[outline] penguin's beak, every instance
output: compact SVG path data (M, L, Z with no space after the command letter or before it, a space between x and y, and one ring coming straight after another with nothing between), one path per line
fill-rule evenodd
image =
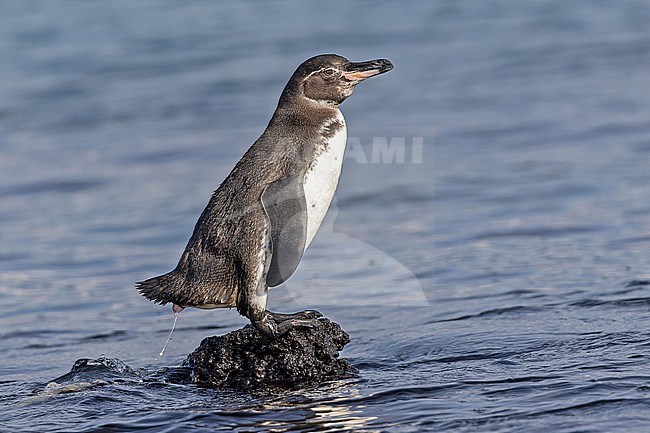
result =
M393 64L387 59L379 59L363 62L349 62L341 76L345 79L350 81L359 82L371 77L377 75L390 71L394 68Z

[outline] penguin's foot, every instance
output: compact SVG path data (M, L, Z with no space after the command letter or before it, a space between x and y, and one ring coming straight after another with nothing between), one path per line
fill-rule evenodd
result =
M313 328L321 325L317 317L322 317L319 312L309 311L302 312L295 315L287 314L272 313L267 310L263 313L256 317L251 318L251 322L258 331L270 339L274 339L283 335L291 329L295 327L302 327Z
M317 319L324 316L321 313L315 310L306 310L290 314L276 313L266 310L266 313L272 316L273 319L278 323L288 320L297 319L305 320L313 319Z

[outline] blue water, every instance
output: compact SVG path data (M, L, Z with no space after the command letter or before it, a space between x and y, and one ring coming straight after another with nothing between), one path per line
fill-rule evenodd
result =
M567 1L305 2L85 2L44 2L25 0L2 3L0 34L0 430L22 432L355 431L650 432L650 7L645 1ZM279 312L315 308L343 326L353 339L343 353L361 372L361 378L279 395L248 395L200 389L188 383L180 362L207 336L229 332L247 323L233 311L184 311L165 357L158 356L172 322L171 310L146 302L133 287L134 282L172 269L210 195L267 123L287 78L304 58L333 51L354 60L389 57L396 69L362 84L343 106L351 139L335 204L292 280L269 295L269 307ZM387 143L397 154L379 153Z

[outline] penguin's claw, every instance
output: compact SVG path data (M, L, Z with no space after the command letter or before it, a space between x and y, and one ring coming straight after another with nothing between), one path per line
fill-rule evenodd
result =
M323 317L321 313L315 310L306 310L290 314L276 313L266 310L266 313L270 315L277 323L280 323L289 320L297 319L302 320L306 320L317 319Z
M319 320L322 316L319 312L307 310L299 313L291 314L286 314L274 313L267 311L259 318L251 321L255 328L261 333L270 339L274 339L283 335L291 329L296 327L313 328L321 325L321 321Z

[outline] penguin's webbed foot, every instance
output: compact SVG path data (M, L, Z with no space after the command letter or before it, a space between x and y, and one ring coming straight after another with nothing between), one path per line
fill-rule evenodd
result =
M302 327L313 328L320 325L318 318L323 316L319 313L314 311L306 311L294 314L287 314L273 313L266 310L257 317L251 318L251 322L258 331L270 339L274 339L283 335L291 329L297 327Z
M306 310L299 312L288 314L280 313L276 313L266 310L266 313L272 316L275 321L279 323L288 320L297 319L308 320L313 319L317 319L323 317L321 313L315 310Z

